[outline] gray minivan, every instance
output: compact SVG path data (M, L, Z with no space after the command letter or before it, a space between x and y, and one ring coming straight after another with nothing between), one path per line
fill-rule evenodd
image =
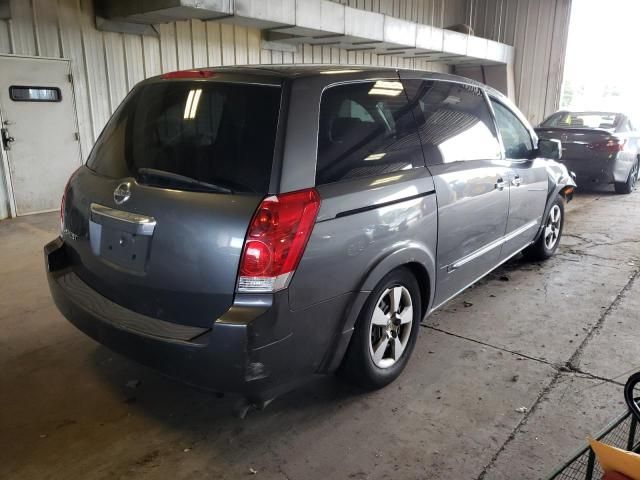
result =
M239 393L252 402L265 402L315 374L338 372L366 388L380 388L397 378L411 355L423 317L520 251L534 259L545 259L555 252L563 229L564 203L570 199L575 185L566 168L551 159L560 157L559 141L539 141L525 118L501 93L462 77L417 71L358 67L284 66L221 68L174 72L140 82L128 95L104 129L88 159L70 178L61 205L61 236L44 247L50 290L60 311L81 330L109 348L174 378L213 390Z

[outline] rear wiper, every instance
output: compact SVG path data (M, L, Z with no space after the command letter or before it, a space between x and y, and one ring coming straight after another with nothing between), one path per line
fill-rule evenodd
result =
M186 176L167 171L150 168L138 168L138 174L149 179L156 178L154 179L164 180L187 186L199 187L206 190L219 193L234 193L231 189L210 183L200 181L196 179Z

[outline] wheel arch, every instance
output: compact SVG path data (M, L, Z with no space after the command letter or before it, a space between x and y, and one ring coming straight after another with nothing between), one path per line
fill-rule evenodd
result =
M410 270L419 283L422 296L421 301L421 308L425 314L433 300L434 288L433 288L435 276L435 254L425 246L414 243L385 256L370 268L361 286L360 291L368 292L372 291L385 275L398 268L404 267Z
M354 294L354 298L344 312L344 322L342 327L321 365L319 371L324 373L336 370L341 364L350 342L357 321L371 292L382 279L391 271L401 268L407 268L415 277L419 285L421 296L421 313L423 317L427 312L433 301L435 289L435 255L425 247L417 245L410 245L384 257L375 264L364 277L360 290Z
M431 301L432 283L427 270L424 265L418 262L411 262L396 268L406 267L415 277L419 285L421 296L421 317L423 318L427 312L430 304L431 306Z
M572 198L575 190L577 186L573 177L568 171L564 165L555 164L555 168L548 169L549 177L549 189L543 214L541 218L539 228L532 243L538 240L544 229L545 221L554 202L557 196L561 196L565 202L569 202Z

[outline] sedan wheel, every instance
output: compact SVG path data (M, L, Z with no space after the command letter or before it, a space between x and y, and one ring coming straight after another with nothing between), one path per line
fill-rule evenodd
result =
M614 184L615 190L617 193L624 194L629 194L633 192L636 188L637 181L638 179L639 163L637 160L632 167L630 171L626 181Z
M560 231L562 218L562 213L558 204L554 204L551 209L548 216L547 222L544 233L544 238L545 244L547 249L552 250L555 246L558 241L560 235Z
M370 324L370 332L369 351L375 365L380 368L388 368L395 364L401 357L405 350L409 340L413 321L413 305L410 293L404 286L395 286L385 290L378 300L375 307Z

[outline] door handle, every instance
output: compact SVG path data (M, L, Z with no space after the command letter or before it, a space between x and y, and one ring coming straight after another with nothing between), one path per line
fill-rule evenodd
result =
M512 180L512 184L515 186L519 186L522 184L522 180L520 176L519 175L515 175Z
M15 142L15 141L14 137L10 136L8 130L5 128L0 128L0 133L2 141L3 146L5 150L10 150L11 148L11 143Z
M500 191L504 190L506 183L502 178L498 178L495 184L495 189L499 190Z

